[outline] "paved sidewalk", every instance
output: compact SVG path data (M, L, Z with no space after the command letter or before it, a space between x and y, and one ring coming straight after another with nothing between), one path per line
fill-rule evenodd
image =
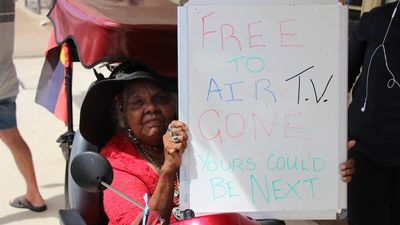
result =
M47 11L43 10L40 16L24 6L24 0L20 0L16 2L16 20L14 58L26 58L39 57L43 56L44 52L46 48L52 26L46 16Z

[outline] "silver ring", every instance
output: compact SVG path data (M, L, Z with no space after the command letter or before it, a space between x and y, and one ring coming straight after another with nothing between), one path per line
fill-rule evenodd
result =
M171 136L177 136L177 129L175 128L168 128L168 132L169 132Z
M180 140L179 136L172 136L171 140L175 143L179 143L180 141Z

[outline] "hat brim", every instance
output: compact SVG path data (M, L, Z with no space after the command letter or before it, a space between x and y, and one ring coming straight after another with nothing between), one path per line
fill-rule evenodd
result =
M95 82L89 89L82 103L80 114L80 121L79 130L83 137L89 142L100 147L104 146L114 133L116 125L112 118L114 114L113 103L114 96L121 91L126 82L139 79L146 79L154 81L162 88L172 92L177 93L177 81L176 80L167 79L159 77L137 76L129 76L129 75L120 79L110 78L105 79Z

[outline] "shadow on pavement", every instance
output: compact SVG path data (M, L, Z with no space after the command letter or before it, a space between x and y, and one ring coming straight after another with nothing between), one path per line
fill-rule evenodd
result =
M64 207L64 195L57 195L47 199L45 199L48 209L45 211L40 213L32 212L26 209L21 209L21 211L16 213L0 217L0 224L6 224L18 221L22 221L42 218L53 217L57 218L58 216L58 210Z

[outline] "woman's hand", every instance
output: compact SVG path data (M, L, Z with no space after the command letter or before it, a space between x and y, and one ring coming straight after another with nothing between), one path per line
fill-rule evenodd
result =
M167 132L163 135L164 151L164 158L165 156L163 167L165 169L178 170L181 164L181 157L187 146L187 137L188 139L187 132L188 128L186 124L180 121L175 120L169 124Z
M184 151L187 146L187 138L188 140L187 131L188 129L186 124L180 121L173 121L169 124L167 132L163 135L164 153L164 162L159 173L159 178L154 192L148 203L150 209L155 210L166 222L168 225L172 209L174 205L173 200L175 196L175 187L176 183L177 173L181 164L181 158Z
M341 164L340 165L340 172L342 181L347 183L350 182L355 171L354 164L355 166L355 161L352 159L348 159L347 161ZM347 144L347 149L349 150L353 147L355 146L356 142L355 140L349 140Z

